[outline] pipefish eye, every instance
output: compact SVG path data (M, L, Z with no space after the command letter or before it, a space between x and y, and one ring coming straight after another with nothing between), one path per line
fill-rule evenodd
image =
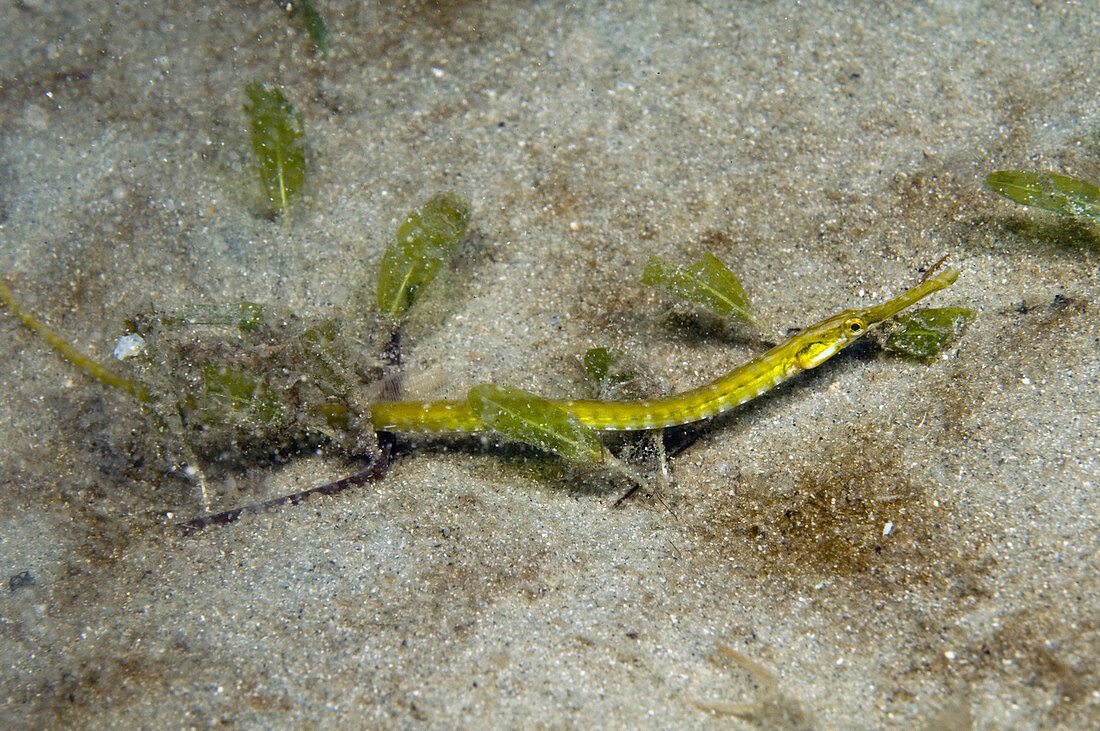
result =
M857 334L862 332L865 328L865 323L860 318L852 318L846 321L845 326L847 330L850 334Z

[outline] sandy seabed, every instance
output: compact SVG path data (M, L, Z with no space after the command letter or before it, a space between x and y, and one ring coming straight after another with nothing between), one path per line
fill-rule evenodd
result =
M869 341L707 426L671 461L667 505L641 497L610 507L625 485L606 474L572 469L496 440L404 439L385 480L185 536L176 523L202 512L193 484L155 457L159 439L133 400L80 376L7 314L0 314L0 565L0 723L5 726L643 727L690 728L729 723L775 727L1085 728L1100 725L1100 504L1099 226L1020 208L982 191L992 169L1043 169L1100 181L1099 14L1091 2L597 3L317 3L332 35L332 53L318 56L298 17L278 5L23 0L6 4L0 58L0 272L24 305L93 356L107 361L128 317L200 303L257 301L313 318L366 311L382 250L405 213L437 190L456 189L472 201L471 226L452 268L435 283L403 329L404 387L415 396L455 397L486 381L558 396L584 395L579 356L595 345L630 351L671 391L692 387L753 356L761 345L692 315L638 280L650 254L682 262L713 251L739 274L772 340L848 306L865 306L904 289L944 253L963 275L931 304L972 307L976 316L957 347L929 364L895 358ZM306 192L287 220L263 215L243 104L249 81L276 82L305 119ZM351 456L331 453L211 472L214 510L323 485L363 467Z

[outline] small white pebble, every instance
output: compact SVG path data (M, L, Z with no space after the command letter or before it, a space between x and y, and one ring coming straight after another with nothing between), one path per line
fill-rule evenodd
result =
M128 334L119 338L113 351L114 357L119 360L123 360L140 355L145 352L145 341L141 336L134 334Z
M889 535L892 531L894 526L892 522L887 522L883 527L882 536L885 537Z

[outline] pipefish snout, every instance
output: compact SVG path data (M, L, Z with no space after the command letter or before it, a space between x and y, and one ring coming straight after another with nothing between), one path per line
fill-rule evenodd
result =
M686 424L723 413L759 396L801 372L817 367L860 338L874 325L890 318L931 294L955 283L959 273L957 269L949 268L895 297L873 307L845 310L808 327L763 354L702 386L668 397L628 401L565 399L550 400L551 404L572 413L584 424L596 430L619 431L652 429ZM475 432L487 429L464 399L425 401L376 402L371 408L371 420L376 430L404 432Z

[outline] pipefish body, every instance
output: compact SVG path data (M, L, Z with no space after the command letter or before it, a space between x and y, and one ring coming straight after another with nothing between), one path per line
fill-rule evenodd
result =
M596 430L611 431L645 430L687 424L728 411L761 395L801 372L817 367L864 335L870 327L895 315L931 294L955 283L959 270L949 268L880 305L859 309L847 309L807 328L763 354L705 385L668 397L624 401L573 399L551 399L550 403L573 414L584 424ZM376 430L439 433L485 431L485 427L466 400L378 402L371 406L371 420Z

